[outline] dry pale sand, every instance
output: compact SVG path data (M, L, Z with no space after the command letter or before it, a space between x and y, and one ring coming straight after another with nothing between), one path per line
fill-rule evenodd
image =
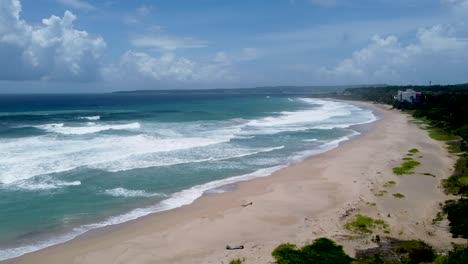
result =
M271 251L279 244L289 242L302 245L319 237L329 237L342 244L347 252L353 256L355 249L372 247L371 236L360 236L343 229L343 225L358 213L385 220L389 225L390 234L384 234L382 229L373 234L388 235L398 238L422 239L440 249L448 248L453 240L447 231L446 222L435 226L431 223L438 209L438 204L448 198L440 189L440 180L451 175L454 160L448 153L443 143L431 140L425 131L418 128L407 115L391 110L387 107L363 103L355 103L371 108L380 113L382 119L370 125L367 132L335 149L279 171L272 176L239 183L233 192L204 196L190 205L170 211L153 215L120 226L94 232L60 245L55 246L8 261L12 263L213 263L226 263L235 258L245 258L246 263L272 263ZM422 163L413 175L397 176L392 173L392 168L401 164L404 156L412 147L421 150L413 157ZM243 250L227 251L225 245L245 245ZM384 189L383 184L391 180L396 181L396 186ZM400 199L393 197L392 193L401 193L407 197ZM385 189L389 192L381 196L375 195ZM426 172L434 174L435 178L420 174ZM252 206L244 207L240 205L251 202Z

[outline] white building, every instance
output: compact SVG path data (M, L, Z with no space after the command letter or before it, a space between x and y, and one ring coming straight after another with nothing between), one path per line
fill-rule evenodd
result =
M412 103L417 103L421 102L422 94L421 92L417 92L411 89L407 89L406 91L398 91L398 94L396 99L401 102L405 102L404 101Z

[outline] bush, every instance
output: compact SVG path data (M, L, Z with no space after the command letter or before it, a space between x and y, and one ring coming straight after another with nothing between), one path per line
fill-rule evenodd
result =
M321 264L349 264L354 260L343 251L342 246L337 245L332 241L326 238L319 238L309 245L304 246L302 249L298 249L294 244L282 244L275 249L272 254L278 264L304 264L308 263Z
M447 217L450 222L450 231L454 237L459 237L468 238L468 199L461 199L459 200L453 200L447 201L444 207L444 211L447 215Z
M468 247L466 246L462 247L456 246L453 250L449 252L447 256L441 256L437 257L434 263L439 264L464 264L468 263Z
M395 250L399 253L407 253L408 257L402 261L404 263L413 264L421 263L432 262L436 256L432 247L421 241L417 241L413 240L411 241L407 241L403 243Z

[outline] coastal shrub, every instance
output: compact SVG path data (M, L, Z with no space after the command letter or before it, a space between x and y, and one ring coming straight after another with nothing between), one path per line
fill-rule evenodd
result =
M393 172L398 175L410 174L414 174L413 169L421 164L422 163L412 160L404 162L400 167L397 167L393 168Z
M399 199L404 198L405 198L405 195L399 193L395 193L392 195L396 198L401 198Z
M412 240L410 241L406 241L401 244L396 250L397 253L405 254L401 259L401 263L415 264L420 263L430 263L435 259L436 255L432 247L424 242L416 240Z
M446 193L464 196L468 196L468 158L465 156L461 156L458 160L455 165L455 171L453 175L443 181L443 185L445 189Z
M389 226L382 220L374 220L373 218L359 214L357 215L356 215L355 219L345 224L344 228L353 232L358 233L371 234L376 227L380 227L384 229L385 229Z
M312 244L307 245L300 249L298 249L294 244L283 244L277 247L272 253L272 255L275 259L277 264L304 264L308 263L321 264L349 264L354 260L344 252L342 246L335 244L335 242L326 238L320 238L315 240Z
M454 237L461 237L467 239L468 237L468 199L464 198L465 199L445 201L446 203L443 210L447 217L450 222L450 231Z
M466 246L455 246L453 250L449 251L447 255L445 256L438 256L434 261L435 264L464 264L468 263L468 246L464 245Z
M407 264L426 263L431 263L435 259L436 255L431 246L423 242L424 241L414 240L404 241L391 238L387 238L384 242L379 243L378 247L355 251L357 260L354 264L399 264L403 263Z

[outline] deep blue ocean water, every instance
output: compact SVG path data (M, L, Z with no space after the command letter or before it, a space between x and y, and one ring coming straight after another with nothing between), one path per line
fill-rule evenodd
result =
M151 213L158 212L189 204L206 192L224 192L226 185L243 180L266 176L283 167L312 155L326 151L357 134L350 126L374 121L375 117L371 111L340 102L288 96L240 95L107 94L88 95L0 95L0 261L68 240L92 229L125 222Z

